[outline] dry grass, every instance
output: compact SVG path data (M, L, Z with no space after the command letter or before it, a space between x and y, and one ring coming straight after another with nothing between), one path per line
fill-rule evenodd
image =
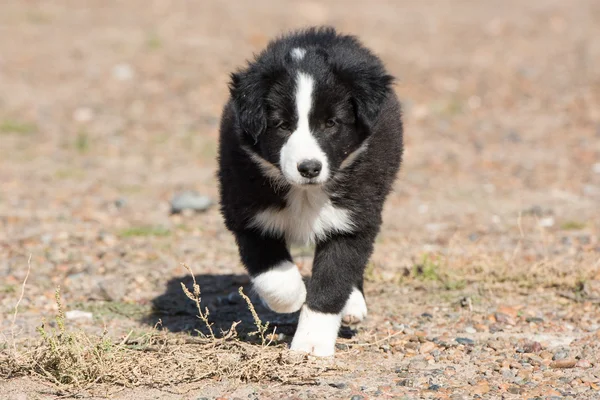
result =
M106 331L101 335L95 335L80 331L72 331L67 327L59 288L55 297L58 311L53 324L43 323L38 329L39 339L35 344L15 343L0 350L0 377L7 379L20 376L33 376L54 386L60 394L96 393L136 386L159 387L206 382L210 380L233 379L242 382L275 382L297 384L313 384L328 371L340 369L335 366L303 356L289 353L283 345L274 345L265 335L269 324L261 321L248 297L240 291L255 319L256 333L260 338L261 345L244 342L238 338L236 330L237 321L219 339L214 335L207 311L200 308L200 288L194 280L193 293L184 287L184 292L197 306L200 318L209 330L210 334L194 336L170 333L156 327L143 335L133 338L131 332L116 342ZM193 275L191 268L184 266Z

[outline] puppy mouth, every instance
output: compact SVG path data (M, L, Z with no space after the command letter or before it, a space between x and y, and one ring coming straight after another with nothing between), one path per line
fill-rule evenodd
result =
M312 178L290 179L286 177L286 180L290 185L301 188L317 188L322 187L326 185L327 181L319 177Z
M302 181L298 182L290 182L292 185L300 187L319 187L324 186L326 182L316 178L312 178L314 179L303 179Z

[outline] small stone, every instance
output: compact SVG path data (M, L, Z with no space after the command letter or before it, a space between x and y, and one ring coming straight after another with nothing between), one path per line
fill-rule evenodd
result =
M566 350L562 349L555 352L552 359L555 360L561 360L565 359L569 356L569 352Z
M474 340L467 338L463 337L459 337L455 339L457 343L464 345L474 345Z
M412 387L414 383L415 382L411 379L402 379L396 383L397 386Z
M352 400L364 400L365 398L364 396L360 395L354 395L349 399Z
M590 361L589 361L585 359L582 359L577 362L576 367L581 368L589 368L592 366Z
M428 387L428 390L433 391L438 391L441 387L442 386L435 384L433 384Z
M122 277L107 277L102 280L98 283L102 295L106 300L113 301L121 301L127 293L127 280Z
M501 312L497 312L493 315L498 323L506 324L511 325L515 325L515 321L514 320L511 316Z
M339 389L344 389L348 387L348 384L343 382L339 382L341 383L330 383L329 385L332 387Z
M131 80L134 76L134 71L131 65L122 63L123 64L118 64L113 67L112 72L114 78L118 80L123 81Z
M421 354L425 354L429 353L436 348L436 345L434 343L430 342L426 342L422 344L419 350L419 351Z
M467 333L472 334L476 333L477 331L474 327L470 326L466 326L468 327L465 327L464 331Z
M196 192L192 191L187 191L175 195L171 201L171 213L174 214L180 213L185 210L192 210L198 212L207 210L212 204L212 201L209 197L200 195Z
M71 320L76 319L87 319L91 320L93 318L93 314L90 312L83 311L79 310L73 310L65 312L65 316L66 318Z
M423 313L422 312L421 317L426 318L433 318L433 315L429 313L425 312L426 313Z
M577 360L573 359L562 359L558 360L555 360L549 365L553 368L572 368L576 366L577 362Z
M513 370L506 368L502 368L501 371L502 376L507 379L511 379L514 378L515 374Z
M121 197L121 198L116 199L114 202L115 207L119 208L123 208L126 204L127 203L126 199Z
M524 352L527 353L537 353L541 351L542 347L540 343L536 341L530 341L532 342L527 342L523 347Z
M522 390L520 387L516 386L511 386L508 388L508 392L512 394L521 394Z
M233 305L238 303L241 299L241 298L238 292L232 292L227 296L227 300L228 304Z
M83 123L85 122L89 122L93 117L93 110L88 107L78 107L73 113L73 119L77 122Z
M599 174L600 174L600 162L594 164L592 169L594 173Z
M539 225L542 227L544 227L548 228L554 226L555 222L555 221L554 217L548 216L550 217L545 217L540 219L539 221Z
M539 317L527 317L526 320L526 322L531 323L537 323L535 324L543 323L544 321L544 319Z
M473 386L472 393L475 394L479 394L479 395L488 393L490 390L489 384L485 381L480 381L477 385Z
M553 358L553 354L550 352L546 350L540 353L540 357L545 360L551 360Z
M412 369L424 369L428 367L428 363L426 360L419 358L415 359L413 359L409 364L409 368Z

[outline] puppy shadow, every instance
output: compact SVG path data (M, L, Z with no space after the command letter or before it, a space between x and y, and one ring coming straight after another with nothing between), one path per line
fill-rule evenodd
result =
M284 314L276 313L267 308L253 291L247 275L229 275L199 274L194 276L200 288L201 306L202 310L208 307L210 321L215 336L221 337L228 332L232 325L237 322L236 330L240 339L249 342L255 342L258 338L248 335L256 330L253 316L246 302L239 294L239 287L243 287L243 291L250 299L252 304L263 324L269 322L269 334L276 328L276 334L283 334L282 341L289 343L295 332L298 322L299 312ZM199 319L196 304L186 296L182 288L182 284L193 293L193 281L191 276L187 275L168 280L164 293L152 299L152 313L143 319L144 323L154 326L159 323L164 328L172 332L186 332L196 336L200 332L206 335L210 332L204 323ZM338 336L345 338L351 338L356 332L346 327L342 327Z

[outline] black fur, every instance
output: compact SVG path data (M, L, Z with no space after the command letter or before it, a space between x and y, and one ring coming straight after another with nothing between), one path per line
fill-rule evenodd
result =
M354 285L362 291L364 269L372 253L374 240L380 229L382 209L399 169L403 152L401 112L400 105L391 87L393 78L387 74L379 58L362 46L355 37L339 34L332 28L313 28L283 36L272 42L244 68L232 74L230 85L231 98L224 108L220 127L219 172L221 210L226 226L236 237L242 261L252 276L264 272L281 260L292 260L283 235L267 235L249 225L256 213L269 207L284 208L291 184L272 181L250 157L249 150L279 169L279 151L295 128L297 120L294 99L295 77L298 70L311 74L315 82L314 105L309 119L310 127L331 164L331 179L322 187L335 206L350 210L355 228L351 233L332 232L317 240L312 276L307 288L307 304L313 310L330 313L340 313ZM368 139L368 146L350 166L341 171L342 162ZM293 48L307 49L303 60L294 60L290 55Z

